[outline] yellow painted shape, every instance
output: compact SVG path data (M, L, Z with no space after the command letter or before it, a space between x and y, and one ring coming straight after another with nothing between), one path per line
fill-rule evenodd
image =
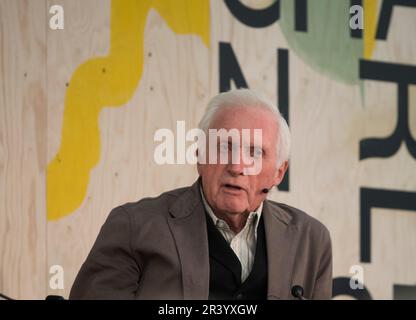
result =
M376 43L375 35L376 35L377 16L378 8L378 0L364 0L363 4L364 16L364 58L370 59Z
M158 1L152 1L154 7L169 25L173 31L179 34L195 34L200 36L206 46L209 47L210 35L210 29L209 0L160 0Z
M47 173L47 217L49 221L61 218L69 214L78 208L84 200L87 190L90 172L94 166L98 163L100 154L100 134L98 125L99 115L104 107L119 107L127 103L135 92L143 71L144 39L145 26L148 13L151 8L155 8L175 33L182 34L194 34L199 36L208 47L209 45L209 0L112 0L111 5L111 22L110 51L108 56L89 60L80 65L73 74L65 97L62 132L60 149L54 159L48 164Z

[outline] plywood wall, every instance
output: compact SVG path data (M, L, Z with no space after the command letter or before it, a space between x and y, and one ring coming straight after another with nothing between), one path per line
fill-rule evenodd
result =
M393 284L416 285L416 211L379 208L372 209L371 262L360 259L360 189L367 188L416 192L416 162L404 143L391 157L360 159L359 144L363 138L389 136L396 128L398 95L395 83L359 79L359 59L416 65L416 43L407 30L416 30L416 8L395 7L387 39L378 41L350 39L348 25L348 12L344 15L347 1L314 1L316 7L308 7L308 32L299 32L294 29L293 1L282 1L279 20L264 28L249 27L235 17L223 1L150 1L70 0L48 1L0 0L0 292L16 298L42 298L48 294L59 294L67 297L73 281L109 211L115 206L190 184L198 177L193 165L157 165L152 157L155 149L154 132L160 128L176 130L176 121L185 120L187 130L196 127L210 97L219 92L219 43L230 43L249 87L261 92L274 101L278 101L278 49L288 49L289 65L289 111L293 142L289 191L273 191L270 198L302 209L323 222L331 231L334 254L334 277L350 277L350 266L359 265L364 269L364 283L373 298L393 299ZM368 32L374 32L382 1L365 1ZM49 7L60 4L64 10L64 30L51 30ZM413 84L409 88L409 131L416 138L416 89ZM53 289L50 284L52 265L62 266L64 273L64 289ZM240 1L251 8L267 8L274 1Z
M15 297L25 298L42 297L47 287L45 262L47 257L46 246L46 230L47 226L45 212L46 194L45 185L47 137L46 133L47 119L46 99L47 95L46 70L46 38L45 31L46 17L45 6L31 1L8 1L0 1L0 145L0 291Z

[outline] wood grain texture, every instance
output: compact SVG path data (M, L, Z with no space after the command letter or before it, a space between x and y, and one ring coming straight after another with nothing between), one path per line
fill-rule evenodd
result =
M143 74L136 92L128 104L117 109L105 108L100 115L99 124L101 135L101 152L99 164L92 170L86 197L80 208L67 217L54 221L48 221L48 265L58 264L64 266L65 274L65 289L61 291L57 290L49 290L50 294L60 294L67 296L75 276L86 257L94 241L101 226L111 209L125 202L134 201L147 196L154 196L166 190L192 183L196 176L196 171L191 165L170 165L158 166L153 159L153 152L156 145L153 138L155 131L159 128L169 128L176 131L176 120L185 120L188 128L195 127L209 98L216 91L208 92L208 49L197 36L177 36L167 25L156 10L151 10L148 16L144 42L145 46L145 60ZM53 44L49 36L50 46L56 48L55 58L57 65L65 66L72 71L80 62L76 62L69 67L61 50L78 52L92 40L86 36L81 44L79 37L55 38L58 43ZM48 101L56 101L57 105L49 103L49 107L60 109L54 111L57 117L50 120L55 129L48 129L53 136L60 135L60 128L54 123L61 120L65 87L62 86L48 96ZM110 15L109 1L89 22L91 30L108 30L107 22ZM69 20L77 19L80 10L90 12L98 5L94 2L88 3L88 7L74 5L72 0L70 5L64 2L67 21L76 29L76 23ZM91 47L86 56L91 57L103 55L108 48L108 34L96 32L93 42L107 45ZM48 65L49 81L64 84L63 74L54 73L55 68ZM56 145L49 148L56 150ZM100 40L101 36L106 42Z
M46 129L46 31L46 22L45 1L4 0L0 2L0 292L15 298L31 298L44 299L46 292L46 230L45 207Z
M48 40L47 45L48 57L46 70L48 77L49 93L47 97L48 105L48 141L48 164L54 158L59 149L61 141L65 99L68 87L71 86L71 77L79 65L92 58L107 55L109 50L110 24L110 1L96 0L92 1L72 0L48 1L48 5L59 4L64 8L65 16L65 30L48 30ZM84 211L74 224L64 219L47 222L47 248L48 252L47 263L48 268L54 265L59 265L63 267L64 275L64 289L53 289L48 286L48 294L62 295L67 297L77 270L85 258L95 236L104 220L99 218L108 208L101 208L99 204L95 214L88 216ZM86 203L91 202L90 197L86 196Z
M176 121L185 120L187 130L196 127L210 97L219 92L219 42L230 42L250 88L257 90L273 101L277 101L277 49L289 49L290 122L293 146L291 163L290 192L273 191L268 198L300 208L324 223L331 232L334 257L334 277L348 276L351 265L361 265L365 272L365 284L375 299L391 299L393 284L416 284L416 212L379 209L372 210L372 263L360 263L359 222L359 189L363 187L416 191L416 163L404 145L391 158L359 160L359 140L368 137L386 137L394 130L397 118L397 92L395 84L377 81L364 81L359 85L347 85L317 71L291 49L279 23L260 29L248 27L235 19L222 1L211 0L211 40L208 48L197 35L176 35L157 10L151 9L147 18L144 42L144 70L135 92L129 102L119 108L106 108L100 113L99 124L101 145L99 162L90 173L87 194L81 206L69 215L55 221L46 221L45 202L45 168L60 148L65 97L72 75L79 66L89 59L107 55L110 47L111 0L70 0L48 1L0 0L0 292L18 298L43 298L47 294L60 294L67 297L73 281L110 210L119 205L190 184L198 177L193 165L157 165L153 159L155 131L160 128L176 129ZM415 9L396 7L394 11L387 41L377 41L371 59L416 65L416 40L409 36L408 30L416 30ZM65 29L53 31L48 28L48 9L53 3L62 5L65 12ZM49 267L57 264L64 268L64 290L54 290L49 287ZM409 88L409 125L412 135L416 137L416 85ZM244 4L258 9L268 6L271 0L258 1L244 0Z

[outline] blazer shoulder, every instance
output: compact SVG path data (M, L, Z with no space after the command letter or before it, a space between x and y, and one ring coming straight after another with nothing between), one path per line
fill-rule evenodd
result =
M284 216L286 221L291 224L295 226L301 230L307 230L310 232L320 235L329 236L329 231L326 226L317 219L311 216L305 212L299 209L286 204L268 200L268 203L272 210L272 211L277 212L282 216Z
M128 215L138 216L150 214L153 216L163 214L163 215L167 212L169 207L182 195L191 187L182 187L165 192L156 197L146 197L139 200L135 202L131 202L124 204L120 206Z

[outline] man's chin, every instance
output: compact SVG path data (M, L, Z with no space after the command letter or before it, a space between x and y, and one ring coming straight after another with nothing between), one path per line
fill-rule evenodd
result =
M236 214L245 212L247 209L247 207L244 200L232 199L234 200L229 200L223 203L219 209L222 211Z

